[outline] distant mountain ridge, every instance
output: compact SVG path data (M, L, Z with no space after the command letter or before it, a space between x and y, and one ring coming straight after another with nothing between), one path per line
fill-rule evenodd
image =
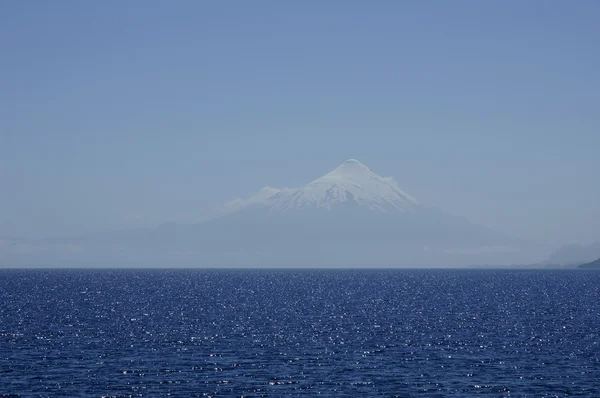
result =
M548 257L547 262L552 264L575 265L586 263L590 262L600 257L600 241L586 245L576 244L565 245L556 250Z
M579 265L579 267L577 268L592 269L600 269L600 258L599 258L594 261L587 263Z
M524 242L507 235L423 204L402 190L393 178L379 176L357 160L349 159L330 172L299 188L279 188L267 187L246 199L236 199L218 208L210 219L196 224L164 224L154 229L111 234L81 240L68 253L64 251L54 257L53 262L79 264L91 261L95 264L134 264L142 266L249 267L433 267L524 263L522 251L526 249ZM12 262L21 259L20 252L11 249L8 257ZM44 254L37 250L35 260L42 259Z

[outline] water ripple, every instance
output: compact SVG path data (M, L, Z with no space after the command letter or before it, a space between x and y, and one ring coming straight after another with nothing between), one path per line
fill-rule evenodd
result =
M372 396L533 396L537 397L600 396L600 272L581 271L344 270L0 270L0 397L49 395L125 397L154 396L312 396L317 394Z

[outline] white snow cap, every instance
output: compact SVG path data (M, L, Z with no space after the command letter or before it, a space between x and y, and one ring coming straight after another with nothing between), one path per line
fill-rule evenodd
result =
M411 211L419 206L419 201L402 191L396 182L392 177L382 177L374 173L365 165L355 159L348 159L335 169L327 174L300 188L294 189L281 189L266 187L256 194L247 199L237 199L229 204L230 213L252 205L262 205L270 208L275 211L280 211L303 208L320 208L331 209L338 204L349 201L353 201L372 210L385 211Z
M336 204L352 200L371 209L384 211L389 210L408 211L419 205L418 201L401 190L392 177L383 178L374 173L365 165L355 159L349 159L332 171L307 185L292 192L288 192L284 195L278 194L279 198L273 204L273 209L286 209L308 207L314 207L331 209Z

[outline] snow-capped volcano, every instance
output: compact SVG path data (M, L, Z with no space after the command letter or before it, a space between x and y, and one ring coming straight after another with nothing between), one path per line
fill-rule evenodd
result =
M420 205L417 200L401 190L396 181L391 177L382 177L374 173L366 166L357 160L349 159L332 171L300 188L292 189L281 189L269 187L264 188L256 194L246 199L237 199L226 204L220 214L233 212L254 205L265 206L274 211L282 211L294 209L314 208L331 210L338 205L354 203L375 211L399 211L404 212L413 210Z
M106 237L76 241L78 250L57 254L55 261L61 263L69 259L78 266L87 261L92 263L100 261L107 264L124 264L133 262L145 266L152 264L157 266L176 265L211 267L360 267L431 266L512 263L519 257L520 241L504 234L423 204L401 190L393 178L379 176L357 160L350 159L323 176L299 188L285 189L266 187L247 199L237 199L227 203L202 222L194 224L167 223L151 230L111 234ZM37 257L29 256L29 264L35 264Z
M182 228L174 235L164 234L161 241L175 235L178 244L192 236L198 241L204 242L203 253L213 252L217 257L234 249L240 254L240 264L250 261L260 252L260 262L270 261L274 266L295 262L333 266L342 266L352 264L373 264L386 265L402 263L412 266L419 264L446 264L452 258L459 262L482 261L490 253L519 243L513 238L423 204L402 190L393 178L378 176L358 160L349 159L330 172L299 188L277 188L267 187L246 199L237 199L224 205L213 219L194 226L184 233Z

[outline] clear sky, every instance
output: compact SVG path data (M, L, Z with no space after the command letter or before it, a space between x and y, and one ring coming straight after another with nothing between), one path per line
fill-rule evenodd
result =
M493 228L547 244L600 240L600 2L593 0L565 1L147 1L21 1L0 3L0 236L24 237L67 236L106 230L150 226L169 221L193 221L214 205L271 186L299 186L325 174L347 158L357 158L378 174L394 176L404 190L426 203Z

